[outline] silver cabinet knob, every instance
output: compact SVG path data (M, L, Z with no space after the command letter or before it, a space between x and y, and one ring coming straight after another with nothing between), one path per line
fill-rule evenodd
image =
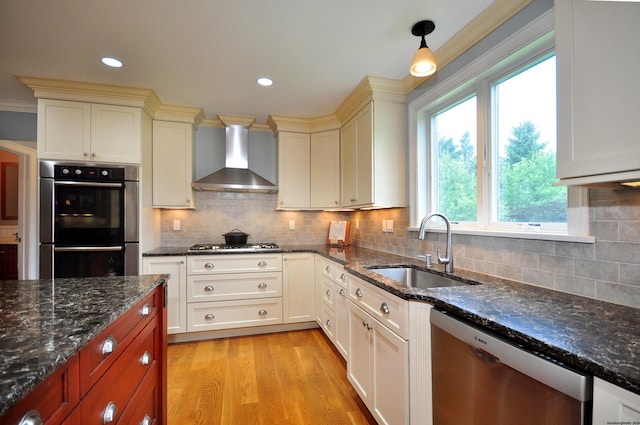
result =
M361 289L359 288L357 288L355 292L355 295L360 298L363 297L363 293Z
M258 313L258 315L263 316L267 315L267 311L265 309L261 309Z
M210 285L208 285L204 287L204 291L207 292L212 292L214 291L214 287Z
M140 425L151 425L152 423L152 419L149 415L145 415L143 419L140 423Z
M388 315L390 313L390 309L387 303L385 302L383 302L380 307L380 311L384 314Z
M210 314L206 314L204 317L205 320L211 320L215 319L215 316L213 314L209 313Z
M325 323L327 327L331 327L331 323L330 319L327 319Z
M346 278L346 276L343 272L340 277L340 280L343 282L345 282Z
M329 297L330 297L331 293L331 292L330 290L326 290L326 296Z
M263 260L259 262L258 265L260 267L265 267L267 266L267 262Z
M344 297L346 293L346 292L342 287L339 292L340 295Z
M151 360L151 354L148 352L146 350L140 360L141 365L146 365L150 364Z
M91 156L92 158L96 158L96 153L92 153Z
M147 305L149 304L144 304L144 305L141 311L141 315L143 316L147 316L150 314L151 310L151 306Z
M213 269L215 267L213 263L211 262L207 262L206 264L205 262L204 268L211 269Z
M115 404L115 403L110 401L107 405L103 413L103 424L107 424L114 421L117 412L117 408Z
M105 340L102 345L102 349L101 351L103 355L106 355L112 353L115 349L117 345L117 343L116 339L112 336L108 336Z
M263 282L262 282L258 284L258 288L260 289L264 289L267 288L267 284Z
M84 152L83 155L85 157L89 157L89 153L88 152Z
M327 265L325 268L325 273L329 273L330 271L330 266Z
M43 425L44 423L38 411L36 410L31 410L27 412L26 412L18 424L19 425Z

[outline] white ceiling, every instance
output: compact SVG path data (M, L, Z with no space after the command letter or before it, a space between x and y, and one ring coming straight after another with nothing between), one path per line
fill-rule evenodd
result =
M310 117L332 114L365 75L402 79L406 77L411 59L419 45L419 38L411 34L411 26L419 20L430 19L436 23L436 30L427 37L427 45L435 51L494 1L492 0L225 0L0 0L0 108L35 105L32 92L18 81L15 76L41 77L121 85L153 89L166 104L202 107L207 118L215 118L218 113L256 117L258 122L265 122L269 114ZM103 55L116 56L125 62L123 69L110 69L99 63ZM258 87L256 78L264 75L272 77L276 83L268 88Z

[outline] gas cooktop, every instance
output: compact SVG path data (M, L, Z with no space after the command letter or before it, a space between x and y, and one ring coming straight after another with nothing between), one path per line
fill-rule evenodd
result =
M217 244L196 244L190 247L188 251L211 252L257 252L274 251L279 250L279 246L275 243L258 243L254 244L235 245Z

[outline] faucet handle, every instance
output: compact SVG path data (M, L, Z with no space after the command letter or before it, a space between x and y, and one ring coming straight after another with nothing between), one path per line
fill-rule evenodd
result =
M436 252L437 256L437 260L439 264L449 264L451 260L447 257L443 258L444 257L440 257L440 251L438 248Z

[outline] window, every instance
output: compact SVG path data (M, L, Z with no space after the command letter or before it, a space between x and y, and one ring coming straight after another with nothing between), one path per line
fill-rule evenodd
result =
M504 236L508 234L551 235L586 235L585 227L586 195L578 190L556 185L556 74L552 12L548 13L453 75L434 85L410 104L411 154L411 221L414 228L427 213L438 211L448 216L456 231L491 232Z

